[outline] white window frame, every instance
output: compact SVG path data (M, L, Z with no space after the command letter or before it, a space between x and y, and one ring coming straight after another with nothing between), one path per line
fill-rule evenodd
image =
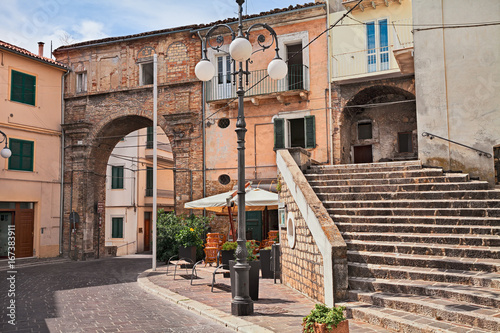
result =
M79 93L87 92L87 72L86 71L82 72L76 73L76 92Z
M153 66L153 72L154 70L154 65L152 61L146 61L148 62L143 62L139 64L139 78L140 86L144 86L153 84L155 82L147 83L147 85L144 81L144 79L145 79L143 74L145 65L149 65ZM154 81L154 73L152 72L153 78Z

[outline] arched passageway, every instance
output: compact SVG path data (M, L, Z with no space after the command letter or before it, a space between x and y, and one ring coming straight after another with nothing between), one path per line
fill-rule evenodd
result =
M417 139L417 127L415 98L414 94L399 87L384 85L375 85L359 90L343 107L341 117L343 126L340 127L340 132L342 151L341 163L366 163L417 159L418 154Z

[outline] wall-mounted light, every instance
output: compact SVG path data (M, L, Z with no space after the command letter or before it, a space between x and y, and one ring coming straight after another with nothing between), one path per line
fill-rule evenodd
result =
M0 131L0 134L4 137L0 140L0 144L1 143L5 141L5 147L1 150L0 155L4 158L9 158L12 154L11 150L8 147L8 140L6 135L4 132Z

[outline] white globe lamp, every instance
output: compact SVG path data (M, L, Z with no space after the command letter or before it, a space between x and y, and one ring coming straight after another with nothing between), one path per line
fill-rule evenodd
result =
M250 42L245 38L240 36L233 40L230 45L229 50L230 54L232 58L233 59L238 62L243 62L249 59L252 53L252 46Z
M5 147L1 150L0 155L4 158L8 158L10 157L12 153L10 149L6 147Z
M215 73L215 68L211 62L207 59L202 59L195 67L195 74L198 79L202 81L208 81L212 79L214 77Z
M284 79L288 72L288 67L286 63L280 58L274 58L269 64L267 69L268 71L269 76L274 80L279 80Z

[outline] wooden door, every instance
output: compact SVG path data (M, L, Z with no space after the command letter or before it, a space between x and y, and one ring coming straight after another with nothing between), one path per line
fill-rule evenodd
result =
M151 239L151 234L152 230L151 229L151 222L150 218L148 218L144 220L144 251L146 252L151 251L151 245L150 247Z
M246 237L249 241L251 239L261 241L262 239L262 212L260 211L248 211L250 212L246 212L246 222L247 234L248 236L251 232L251 236L250 238Z
M354 149L354 163L372 163L373 161L372 149L372 145L367 145L363 146L355 146Z
M34 225L34 209L22 209L17 212L15 219L16 242L16 251L15 249L16 258L31 257L33 256L33 247Z

